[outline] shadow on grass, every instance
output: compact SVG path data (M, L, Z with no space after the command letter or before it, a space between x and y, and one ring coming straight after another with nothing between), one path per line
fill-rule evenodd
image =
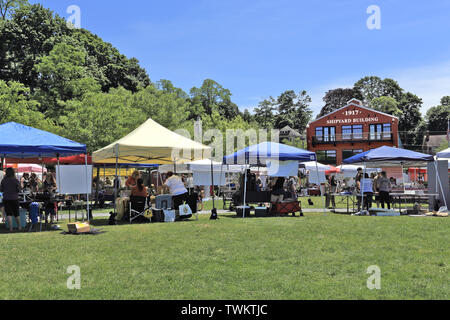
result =
M14 229L11 233L7 227L6 229L6 224L4 223L0 223L0 236L3 235L16 234L27 233L48 232L59 232L63 229L51 229L52 225L43 223L42 225L42 229L41 230L39 225L34 225L29 232L30 228L30 224L29 224L24 228L20 231L18 229ZM55 225L57 224L52 224Z
M260 219L279 218L299 218L304 217L297 213L294 217L292 214L287 215L276 215L260 216L250 215L243 218L242 215L236 215L238 214L230 215L219 215L220 218L225 217L223 218L240 219L256 219L254 218Z

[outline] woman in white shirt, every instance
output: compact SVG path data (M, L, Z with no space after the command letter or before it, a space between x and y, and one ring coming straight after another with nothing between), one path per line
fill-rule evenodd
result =
M169 188L170 192L170 193L173 197L173 208L178 211L178 207L188 200L188 191L180 177L176 176L173 172L168 172L167 175L167 179L164 184L165 186Z
M373 197L374 193L374 188L373 181L370 179L368 174L366 173L363 179L361 179L361 192L363 193L364 197L364 207L363 209L369 210L372 206Z

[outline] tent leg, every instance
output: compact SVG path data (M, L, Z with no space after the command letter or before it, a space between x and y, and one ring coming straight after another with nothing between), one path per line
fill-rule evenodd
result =
M116 209L117 211L116 205L118 194L118 145L116 145L116 156L115 171L114 188L114 214L116 214Z
M437 161L434 161L435 166L436 176L438 182L440 186L441 191L444 201L445 206L448 208L445 195L444 192L442 182L439 175L438 170Z
M319 191L320 189L320 178L318 165L317 160L317 158L315 162L316 164L316 171L319 187ZM321 196L323 208L324 216L328 215L326 213L326 212L324 196L325 195L321 193Z
M366 164L364 161L364 171L362 179L361 177L360 186L360 191L361 195L360 195L362 200L361 201L361 212L364 211L364 200L365 196L363 190L363 184L361 183L365 178L367 170Z
M247 169L245 169L244 187L244 191L243 206L243 218L245 218L246 204L247 187Z
M60 167L60 163L59 154L57 154L57 160L58 172L58 176L59 184L61 184ZM60 188L61 187L57 186L58 194L60 193ZM59 215L57 211L57 215L56 218L58 222L59 220ZM58 209L57 207L56 205L56 209Z
M87 182L89 184L92 186L92 184L91 180L89 176L88 168L87 153L85 155L85 166ZM86 197L87 203L86 201L87 209L87 220L88 222L90 221L89 208L90 210L89 201L89 194L90 193L86 192ZM98 186L98 181L97 184ZM88 189L89 191L89 186ZM98 178L98 175L97 176Z

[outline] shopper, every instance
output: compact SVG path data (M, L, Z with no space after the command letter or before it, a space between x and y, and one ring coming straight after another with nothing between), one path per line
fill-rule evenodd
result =
M358 168L357 171L357 173L355 177L356 189L355 187L357 202L358 213L361 209L361 203L362 199L361 192L361 180L363 176L363 170L362 168Z
M167 179L165 183L163 185L170 189L170 193L173 197L173 208L177 210L184 202L187 202L188 198L188 191L180 177L176 175L175 176L173 172L168 172L167 175Z
M3 198L4 208L9 224L9 228L11 233L13 230L13 222L12 217L14 216L16 218L19 231L21 231L21 226L19 214L19 193L21 189L19 180L15 177L15 173L13 168L7 168L5 176L2 180L0 186L0 190L3 194Z
M391 210L389 209L391 208L390 201L390 197L391 185L390 181L387 177L386 171L382 171L384 172L381 172L381 177L377 179L377 187L379 191L379 195L381 206L384 210L385 206L385 202L387 205L387 209Z
M374 188L372 179L370 179L368 174L366 173L363 179L361 179L361 188L364 199L363 198L364 204L363 209L366 209L368 212L372 206L373 196L374 192Z

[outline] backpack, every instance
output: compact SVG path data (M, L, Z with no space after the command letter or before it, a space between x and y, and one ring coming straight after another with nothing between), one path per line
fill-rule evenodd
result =
M110 216L108 222L109 225L117 225L116 218L116 216L117 214L113 212L110 212Z

